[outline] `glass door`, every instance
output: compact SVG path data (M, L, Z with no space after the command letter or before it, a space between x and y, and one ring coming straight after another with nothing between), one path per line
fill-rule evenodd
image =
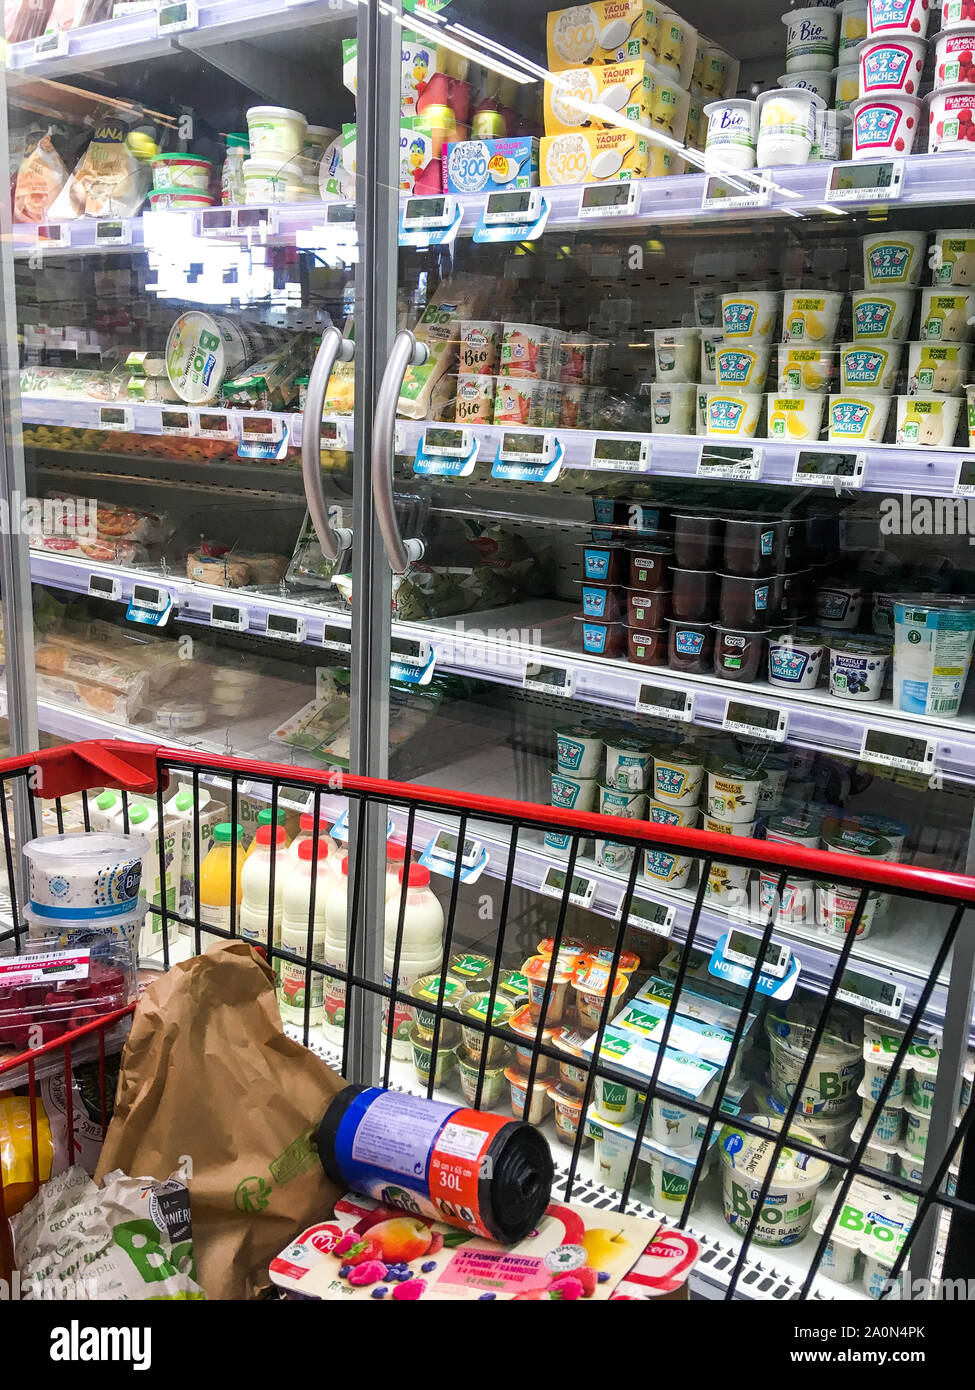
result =
M883 89L881 17L868 4L816 9L813 37L771 3L751 6L746 33L736 12L706 0L669 7L599 1L558 11L540 2L486 7L459 1L416 13L402 50L397 338L382 390L397 409L378 420L373 487L393 581L391 639L402 676L433 710L426 739L391 752L396 775L437 786L904 862L925 869L971 872L973 689L968 677L973 610L968 469L975 185L954 117L926 113L943 101L932 35L909 41L901 96ZM634 851L606 839L571 854L578 883L564 896L570 836L470 827L471 852L484 858L475 884L456 856L440 854L440 887L465 905L463 945L505 969L525 970L557 928L592 952L622 950L640 960L608 1028L649 979L710 991L757 942L772 912L779 958L801 967L787 1027L821 1009L849 930L851 902L827 886L713 864L703 883L689 860L655 849L635 866L635 911L620 925ZM838 1152L851 1153L864 1112L863 1047L897 1032L933 974L916 1041L943 1057L938 1077L957 1098L972 1033L969 948L939 960L950 914L900 901L860 925L827 1028L852 1068L849 1093L810 1099L803 1127ZM720 1163L694 1188L692 1211L661 1187L660 1154L681 1172L678 1148L654 1138L640 1155L633 1194L732 1252L741 1248L733 1214L722 1210ZM777 1068L776 1010L766 1006L744 1056L742 1114L781 1115L792 1094ZM598 1106L588 1114L582 1173L619 1189L618 1168L588 1139L606 1132L633 1148L635 1133ZM804 1281L816 1241L770 1241L779 1290ZM870 1164L917 1181L904 1111ZM828 1283L832 1297L870 1296L857 1250ZM558 1099L546 1120L557 1161L576 1133L561 1126ZM435 816L415 831L438 868ZM559 1031L586 1032L581 1016L568 1011ZM917 1254L922 1266L939 1242L929 1229ZM499 916L520 926L499 939Z

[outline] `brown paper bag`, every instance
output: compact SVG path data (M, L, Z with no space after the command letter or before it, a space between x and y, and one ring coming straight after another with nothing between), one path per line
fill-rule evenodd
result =
M141 999L123 1055L115 1109L95 1176L97 1181L118 1167L131 1176L181 1176L189 1188L198 1277L209 1299L244 1298L268 1286L268 1263L298 1232L330 1215L340 1191L323 1176L314 1138L326 1108L345 1082L318 1057L283 1034L275 993L273 971L247 942L227 940L160 976Z

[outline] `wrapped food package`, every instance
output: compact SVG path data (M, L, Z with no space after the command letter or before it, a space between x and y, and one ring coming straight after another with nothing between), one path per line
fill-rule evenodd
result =
M398 403L398 415L414 419L430 418L434 389L443 376L456 368L456 364L461 320L476 318L493 296L497 297L497 283L482 275L460 274L441 284L427 305L414 331L417 339L428 347L428 358L424 364L407 368Z
M49 135L45 134L38 138L35 144L27 152L18 169L14 196L13 217L14 222L39 223L44 221L50 208L60 193L68 178L68 172Z
M49 215L54 222L82 217L132 218L140 209L151 186L151 172L148 166L138 160L126 144L127 126L119 120L104 118L95 125L92 139L71 176L49 211Z
M32 39L45 32L52 7L52 0L4 0L4 37L9 44Z

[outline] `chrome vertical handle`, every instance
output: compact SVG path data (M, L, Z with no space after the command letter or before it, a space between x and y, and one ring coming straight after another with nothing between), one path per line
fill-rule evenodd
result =
M411 565L422 558L425 547L420 539L403 540L395 513L393 482L394 435L397 406L407 368L424 364L429 356L426 344L418 342L411 331L403 330L396 335L380 387L376 406L372 447L372 480L375 511L391 571L397 575L405 574Z
M302 477L307 506L322 552L326 559L334 563L350 549L353 540L351 530L333 525L322 487L320 429L330 376L337 361L352 361L355 343L344 337L334 324L326 329L309 378L305 404L302 414Z

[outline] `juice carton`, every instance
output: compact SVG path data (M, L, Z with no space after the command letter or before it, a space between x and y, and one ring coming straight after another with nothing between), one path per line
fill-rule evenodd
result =
M650 147L648 141L628 130L586 130L543 137L540 143L540 182L542 186L596 182L627 181L645 176L647 172Z

